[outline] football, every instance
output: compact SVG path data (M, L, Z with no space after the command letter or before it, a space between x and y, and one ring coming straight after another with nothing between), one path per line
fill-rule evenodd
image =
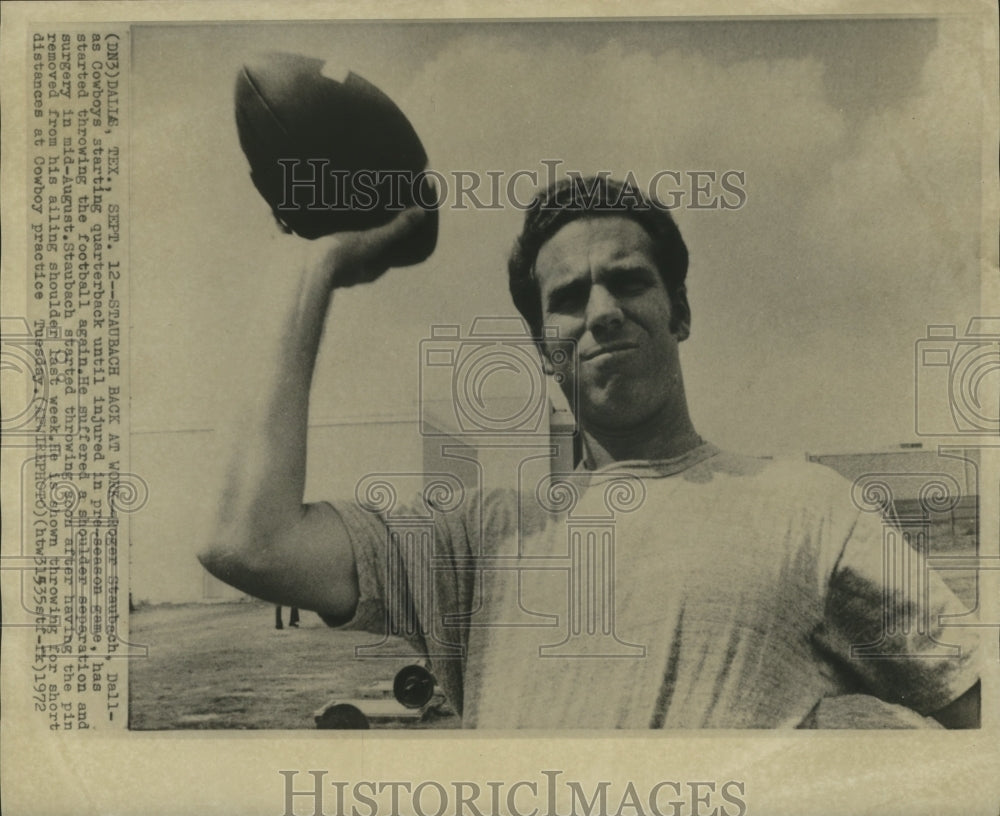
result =
M398 106L374 85L352 71L337 79L324 73L325 61L290 53L269 53L243 65L238 74L235 89L235 112L239 142L248 161L252 181L284 228L308 240L343 231L368 229L388 222L404 207L417 205L428 211L417 230L391 253L391 266L413 265L426 259L435 249L438 227L436 190L426 177L427 155L414 129Z

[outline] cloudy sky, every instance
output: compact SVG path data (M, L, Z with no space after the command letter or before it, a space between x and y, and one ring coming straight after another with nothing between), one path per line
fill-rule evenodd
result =
M299 52L350 68L381 87L403 108L423 140L432 166L441 173L534 170L544 178L544 160L559 161L561 170L631 172L642 182L660 171L741 171L747 200L738 210L692 209L690 194L674 211L691 253L689 284L694 329L681 354L693 417L700 434L723 446L753 453L789 454L872 449L914 440L914 345L932 324L964 324L980 310L982 76L979 25L952 20L696 22L420 23L138 27L133 30L132 207L133 429L213 428L236 395L252 394L253 377L277 330L276 316L293 291L288 237L277 234L268 209L251 185L233 121L233 83L242 61L264 48ZM514 315L506 289L505 262L522 213L507 205L495 210L443 210L436 254L420 266L392 271L375 285L337 294L326 332L312 405L314 418L416 412L421 343L435 323L469 324L477 316Z

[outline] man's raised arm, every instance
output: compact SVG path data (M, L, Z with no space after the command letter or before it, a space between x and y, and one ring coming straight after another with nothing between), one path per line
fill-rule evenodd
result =
M338 514L327 504L304 504L309 391L323 328L334 290L377 279L388 269L385 259L390 249L413 229L425 213L417 208L405 211L385 226L357 233L346 233L312 242L295 241L301 253L297 296L285 319L277 352L264 363L263 389L231 443L232 450L213 537L198 558L211 574L245 592L271 602L313 610L330 619L347 620L353 614L358 598L357 574L348 534Z

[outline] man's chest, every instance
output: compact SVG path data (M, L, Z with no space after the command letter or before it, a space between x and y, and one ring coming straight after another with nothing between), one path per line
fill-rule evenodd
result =
M800 661L808 650L808 631L820 612L820 600L806 559L789 557L782 548L787 542L746 541L758 533L717 517L706 520L703 507L684 514L676 506L610 519L596 512L557 519L498 558L488 559L470 635L468 712L480 725L534 727L647 728L683 700L692 722L703 723L721 703L736 696L757 675L771 671L766 661Z

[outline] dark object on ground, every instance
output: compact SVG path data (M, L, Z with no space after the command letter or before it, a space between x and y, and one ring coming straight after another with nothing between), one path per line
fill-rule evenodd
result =
M316 728L321 729L358 730L370 728L369 721L365 714L355 705L348 703L337 703L325 707L315 714Z
M435 678L423 665L415 664L403 668L396 674L393 684L393 695L398 702L408 708L421 708L429 703L434 693L435 685Z
M435 678L421 661L404 667L399 670L392 681L379 681L357 690L357 697L348 699L336 698L328 702L314 713L314 720L318 729L349 729L368 728L371 724L403 726L450 716L454 713L447 705L443 694L435 688Z

